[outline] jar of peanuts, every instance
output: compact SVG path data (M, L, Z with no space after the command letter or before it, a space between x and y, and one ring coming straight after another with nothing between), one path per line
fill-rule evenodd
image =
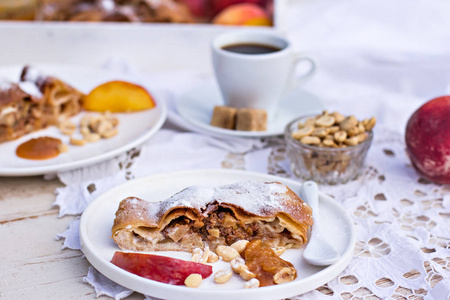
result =
M290 167L294 174L304 180L313 180L319 183L332 184L340 184L354 179L361 173L373 136L372 130L375 124L375 117L358 121L355 116L344 116L337 112L329 113L325 110L322 114L314 116L300 117L290 122L285 129L285 138L287 145L287 155L290 162Z

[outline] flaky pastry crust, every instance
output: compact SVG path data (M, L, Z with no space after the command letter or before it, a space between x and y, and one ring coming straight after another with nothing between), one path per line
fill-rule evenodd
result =
M305 203L287 186L278 182L246 181L214 188L198 186L189 187L167 199L160 202L150 202L134 197L129 197L121 201L112 228L112 237L121 249L136 251L186 251L190 252L195 248L204 248L208 246L213 250L219 245L230 245L236 241L243 239L247 240L260 239L266 244L274 247L281 246L288 248L297 248L304 244L307 240L308 231L313 222L311 208Z

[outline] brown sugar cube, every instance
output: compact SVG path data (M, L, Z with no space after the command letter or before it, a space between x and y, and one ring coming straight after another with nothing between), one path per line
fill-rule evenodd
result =
M237 110L236 108L224 106L215 106L214 108L212 117L211 121L211 125L217 127L228 129L234 129L235 125Z
M247 131L263 131L267 130L267 114L266 110L262 109L242 108L237 110L236 125L236 130Z

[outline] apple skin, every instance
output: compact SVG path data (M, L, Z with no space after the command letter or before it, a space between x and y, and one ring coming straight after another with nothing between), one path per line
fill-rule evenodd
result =
M435 183L444 184L450 184L450 96L443 96L431 100L420 107L409 119L407 123L405 137L407 152L416 170L424 177Z

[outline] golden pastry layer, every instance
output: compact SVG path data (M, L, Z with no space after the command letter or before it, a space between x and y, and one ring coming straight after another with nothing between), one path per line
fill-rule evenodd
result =
M313 222L311 208L298 197L293 191L283 184L276 182L245 181L214 188L210 187L196 186L189 187L161 202L150 202L134 197L130 197L122 200L117 211L112 230L112 237L121 249L136 251L167 251L171 250L192 252L192 249L210 247L213 251L219 245L230 245L238 240L249 240L260 239L267 245L274 247L297 248L304 244L307 240L307 232Z

